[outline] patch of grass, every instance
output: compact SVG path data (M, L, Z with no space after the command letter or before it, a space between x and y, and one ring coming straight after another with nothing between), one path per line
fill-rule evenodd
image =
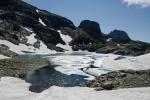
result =
M9 68L13 70L15 70L26 69L27 67L34 66L46 65L48 64L44 61L39 60L29 59L16 58L14 59L8 59L3 61L3 64Z

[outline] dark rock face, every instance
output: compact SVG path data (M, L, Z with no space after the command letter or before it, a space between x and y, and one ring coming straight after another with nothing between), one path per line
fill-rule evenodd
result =
M61 16L48 12L44 10L39 10L39 15L41 19L45 22L48 27L51 27L55 29L60 29L62 27L68 27L74 29L75 29L75 27L73 23L74 22L72 22L69 20Z
M22 27L27 27L32 29L34 33L36 33L38 39L42 40L46 45L51 44L57 45L58 43L65 44L63 40L61 38L59 34L56 30L61 28L62 27L66 27L75 28L75 27L71 21L65 18L55 14L50 13L46 11L40 10L33 6L24 2L21 0L3 0L5 1L0 1L0 39L7 40L17 45L20 43L26 44L27 40L25 39L22 40L24 41L20 41L22 36L23 37L28 36L32 33L27 31ZM40 17L47 26L43 26L39 21L39 19ZM36 48L37 46L39 47L37 43L35 44ZM38 9L38 13L37 11Z
M104 46L97 49L96 50L97 53L102 53L106 54L107 53L111 53L120 55L124 55L137 56L142 55L148 53L149 53L149 49L150 45L149 43L146 43L138 41L132 41L129 43L124 44L116 45L112 43L111 45L107 44L104 45Z
M109 72L109 73L101 75L94 80L88 82L82 85L83 86L91 87L92 88L96 88L96 90L109 90L123 88L128 88L143 87L149 87L150 85L150 79L149 74L150 76L150 70L143 70L139 71L129 70L121 70L119 71Z
M44 41L45 44L51 43L57 45L55 44L60 43L64 44L64 42L61 38L58 32L54 30L51 29L51 28L44 26L40 24L35 24L34 26L34 30L37 35L39 36L42 41Z
M33 33L26 30L25 31L25 27L31 29L36 35L37 42L36 42L32 45L36 48L40 48L40 40L47 45L48 48L53 50L60 51L65 51L62 49L55 46L59 43L66 45L65 44L65 43L60 36L59 32L56 31L61 29L61 33L65 35L69 35L72 39L72 40L69 45L72 46L73 51L80 50L86 50L99 53L111 53L123 55L133 55L135 56L143 54L148 53L150 52L150 44L142 42L136 41L131 40L127 33L123 31L117 30L112 31L111 33L107 35L102 33L100 27L100 26L97 22L88 20L84 20L80 23L79 27L74 26L73 22L66 18L49 12L44 10L41 10L29 4L28 4L21 0L1 0L0 3L0 39L2 40L6 40L14 44L18 45L21 43L27 45L27 46L31 45L26 42L28 41L26 37L27 36L29 36ZM39 20L40 19L41 19L45 25L42 24ZM109 42L106 40L110 39L111 38Z
M72 40L73 39L71 43L72 45L81 44L89 44L91 41L91 43L95 43L97 41L93 38L88 34L86 34L88 33L79 28L73 29L66 27L63 28L61 28L61 31L63 34L71 36Z
M91 36L99 41L102 41L102 35L100 27L98 23L93 21L88 20L84 20L80 23L79 28L80 28L84 30L86 32Z
M123 31L117 30L115 30L111 32L106 36L108 38L106 39L111 38L112 40L111 41L119 43L129 43L131 40L127 33Z
M71 45L73 50L76 51L80 49L81 50L89 50L93 43L98 43L98 42L95 38L91 37L88 33L79 28L73 29L66 27L62 28L61 27L61 31L63 34L71 36L72 40L73 39L70 44Z
M17 54L11 51L10 51L8 46L2 44L1 46L0 44L0 54L2 54L9 57L14 57L19 56Z

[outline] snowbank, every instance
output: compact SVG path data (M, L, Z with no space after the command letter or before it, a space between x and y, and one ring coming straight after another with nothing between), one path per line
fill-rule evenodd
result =
M18 54L25 54L24 51L28 52L32 52L36 54L53 54L58 53L56 51L48 49L46 45L41 41L40 42L40 48L36 48L33 46L36 41L37 43L37 38L36 40L35 35L36 35L31 29L24 27L24 29L32 33L31 34L31 35L26 37L28 41L26 42L30 44L29 46L25 45L26 44L21 44L21 43L18 45L16 45L6 40L0 40L0 44L3 44L9 47L11 51L12 51Z
M150 61L149 63L150 59L150 54L145 54L147 55L143 55L138 57L127 57L123 59L119 60L114 60L115 54L114 56L110 56L104 59L104 67L107 67L112 70L117 70L128 69L139 70L150 69Z
M5 56L0 54L0 59L8 59L10 57Z
M53 86L46 90L40 93L33 93L28 90L30 84L26 83L25 82L25 81L19 79L8 77L2 77L0 83L0 100L112 100L110 99L117 100L149 100L150 96L150 88L139 88L123 89L108 91L101 91L97 92L93 89L92 88L76 87L67 87L69 88Z
M67 50L67 53L69 51L73 51L70 45L69 44L72 40L72 38L68 35L66 35L62 34L60 30L58 30L59 33L62 39L65 43L65 45L61 44L60 43L55 46L65 49L63 50Z
M32 46L28 46L24 44L22 44L16 45L8 41L4 40L0 40L0 44L4 44L10 48L10 50L18 54L25 54L23 51L33 52L39 54L53 54L57 52L49 49L48 49L46 45L41 41L40 40L41 44L40 42L40 47L41 48L37 49Z

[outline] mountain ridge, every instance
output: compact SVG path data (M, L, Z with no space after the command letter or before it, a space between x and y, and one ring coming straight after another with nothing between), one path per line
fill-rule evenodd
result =
M45 10L38 9L38 8L31 5L21 0L7 0L3 1L0 1L0 37L1 41L5 40L19 46L20 44L25 46L25 48L28 48L27 51L32 52L37 52L40 47L42 51L42 47L41 44L46 45L43 47L46 47L51 50L54 50L58 52L62 52L67 50L67 47L66 49L60 48L65 45L70 45L68 46L72 47L73 51L82 50L87 50L92 52L103 53L112 53L124 55L135 55L133 56L149 53L150 44L148 43L141 42L132 40L130 38L125 31L115 30L111 32L107 35L102 33L99 23L89 20L83 20L78 27L74 25L72 21L66 18L56 14L54 14ZM72 41L66 44L62 37L61 38L62 35L71 37ZM35 40L34 43L28 43L29 41L28 36L33 36L31 40ZM1 50L0 54L4 54L4 50L1 49L4 45L7 46L6 44L1 44L0 48ZM8 49L8 51L11 51L17 54L16 52ZM63 45L61 47L57 46L59 44ZM11 53L10 55L6 55L8 56L12 56ZM61 35L59 32L57 31L61 31ZM21 50L22 53L25 50ZM8 48L10 48L9 45Z

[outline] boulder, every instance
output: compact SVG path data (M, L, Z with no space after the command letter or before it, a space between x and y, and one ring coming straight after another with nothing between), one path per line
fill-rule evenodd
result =
M101 85L104 90L112 90L114 87L112 82L108 81L103 83L101 84L103 85Z

